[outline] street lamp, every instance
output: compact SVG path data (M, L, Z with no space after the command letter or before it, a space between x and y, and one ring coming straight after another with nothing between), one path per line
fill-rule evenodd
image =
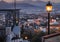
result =
M50 2L49 0L48 3L46 5L46 10L48 13L48 34L50 34L50 12L51 12L53 7L51 3Z

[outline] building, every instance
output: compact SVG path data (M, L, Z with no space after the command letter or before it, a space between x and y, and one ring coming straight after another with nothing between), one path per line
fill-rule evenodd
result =
M11 26L13 24L14 25L19 22L19 13L20 9L0 9L0 13L4 14L5 16L6 27L7 26Z
M10 34L11 31L13 29L12 26L17 25L19 24L19 11L20 9L0 9L0 15L2 16L0 17L1 19L0 19L1 22L3 22L3 23L1 23L4 28L4 29L1 28L0 30L1 31L1 35L2 35L1 37L4 37L4 35L7 36ZM2 41L6 40L6 37ZM3 26L3 24L6 26ZM3 35L3 34L5 34ZM6 35L6 34L8 34Z

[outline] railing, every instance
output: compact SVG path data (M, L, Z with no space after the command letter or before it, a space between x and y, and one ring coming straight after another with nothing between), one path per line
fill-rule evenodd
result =
M60 42L60 32L58 33L56 33L48 35L42 37L42 42Z

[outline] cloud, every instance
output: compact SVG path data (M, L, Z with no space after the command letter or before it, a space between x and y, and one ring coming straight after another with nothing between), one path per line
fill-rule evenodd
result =
M60 3L60 0L50 0L52 2L59 3ZM40 1L46 1L44 2L50 1L48 0L42 0Z
M6 2L14 2L14 0L3 0ZM15 0L18 1L25 1L23 0Z
M31 0L34 1L38 1L36 0Z
M17 1L43 1L47 2L49 0L15 0ZM51 2L60 3L60 0L50 0ZM14 0L5 0L3 1L9 2L13 2Z

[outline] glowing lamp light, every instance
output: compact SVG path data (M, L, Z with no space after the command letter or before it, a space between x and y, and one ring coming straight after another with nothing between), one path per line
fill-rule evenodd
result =
M16 17L16 23L18 23L18 19Z
M18 21L15 22L18 23Z
M25 39L27 40L28 38L26 35Z
M53 8L52 3L51 5L50 0L46 6L46 10L47 12L51 12Z

